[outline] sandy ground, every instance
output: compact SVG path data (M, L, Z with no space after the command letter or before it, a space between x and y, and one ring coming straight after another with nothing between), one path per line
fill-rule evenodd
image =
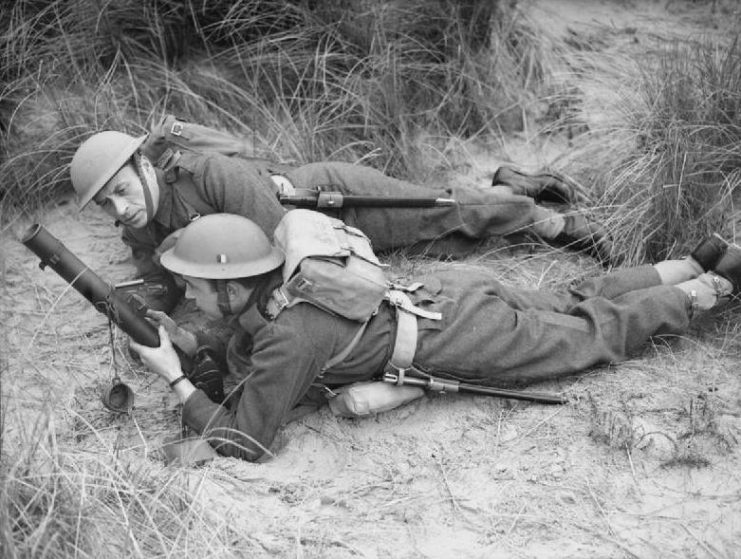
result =
M634 361L593 371L581 377L536 387L566 393L571 403L557 407L467 396L431 396L368 420L336 419L325 409L286 426L275 443L273 460L256 465L222 457L201 468L182 468L177 474L194 496L253 542L245 556L340 557L487 557L736 557L741 536L741 405L736 311L708 317L684 340L659 341ZM38 417L54 417L58 446L81 452L115 455L120 462L161 474L165 469L159 448L164 438L178 434L177 405L164 384L129 360L117 334L117 362L124 380L136 390L137 406L129 416L113 416L101 408L98 397L113 376L106 321L50 270L39 271L36 258L15 240L28 222L10 224L4 232L0 316L7 369L3 379L7 448L29 441L29 428ZM571 34L575 40L610 51L654 45L671 37L712 30L718 17L708 2L538 2L529 13L553 34ZM107 218L93 210L78 216L71 204L62 204L33 219L42 223L103 277L112 282L127 280L131 273L127 252ZM588 259L540 249L504 261L497 250L456 266L483 266L505 281L529 287L550 286L556 279L598 272ZM522 135L508 142L500 155L530 168L567 161L569 144ZM595 127L612 118L606 101L616 90L603 91L599 77L585 78L585 120ZM481 156L471 172L475 180L491 171L491 159Z

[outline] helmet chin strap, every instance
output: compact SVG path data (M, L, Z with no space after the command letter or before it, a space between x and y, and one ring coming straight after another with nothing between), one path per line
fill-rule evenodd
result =
M135 168L142 184L147 218L147 223L150 223L155 214L159 200L159 187L154 169L148 159L137 152L133 157ZM154 201L154 196L157 196L157 202Z
M224 318L236 314L240 314L244 309L248 308L256 303L260 292L261 278L256 276L256 281L251 291L248 296L246 301L242 301L240 308L232 309L232 302L227 289L227 284L229 280L213 280L216 282L217 300L217 305ZM238 296L235 303L239 304L241 302Z
M230 298L227 289L227 284L228 280L216 280L217 304L220 311L224 317L229 317L232 313Z

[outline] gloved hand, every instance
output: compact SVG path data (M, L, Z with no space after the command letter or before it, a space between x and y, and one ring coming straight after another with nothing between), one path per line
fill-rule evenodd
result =
M538 202L548 202L562 204L572 204L588 202L588 195L584 187L564 176L553 172L545 172L534 174L525 173L506 166L500 166L492 179L492 186L501 185L509 186L515 194L525 195L534 199Z
M225 399L223 387L224 374L220 368L214 355L208 346L201 346L196 352L192 370L186 375L192 384L197 388L202 390L214 403L221 404Z

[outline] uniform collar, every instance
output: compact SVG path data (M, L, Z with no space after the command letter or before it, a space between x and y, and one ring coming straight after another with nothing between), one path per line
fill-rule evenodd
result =
M277 269L266 274L264 279L258 284L243 308L239 315L238 321L241 327L249 332L255 331L259 326L270 322L265 313L265 309L269 298L275 288L282 284L282 267Z

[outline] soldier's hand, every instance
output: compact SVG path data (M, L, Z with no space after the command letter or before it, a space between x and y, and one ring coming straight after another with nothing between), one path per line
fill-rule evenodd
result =
M158 331L160 342L160 346L155 348L149 347L138 343L133 340L130 341L130 345L139 355L142 361L149 369L157 374L169 383L180 376L182 372L180 361L164 326L159 326Z
M538 203L545 202L573 205L587 203L589 199L589 194L586 188L574 180L562 174L554 172L526 173L504 164L498 168L492 180L492 186L501 185L509 186L515 194L525 195L534 198Z
M178 326L175 321L164 312L148 309L146 313L146 319L157 328L164 328L172 342L182 350L187 356L193 356L197 350L198 344L196 336L183 328Z

